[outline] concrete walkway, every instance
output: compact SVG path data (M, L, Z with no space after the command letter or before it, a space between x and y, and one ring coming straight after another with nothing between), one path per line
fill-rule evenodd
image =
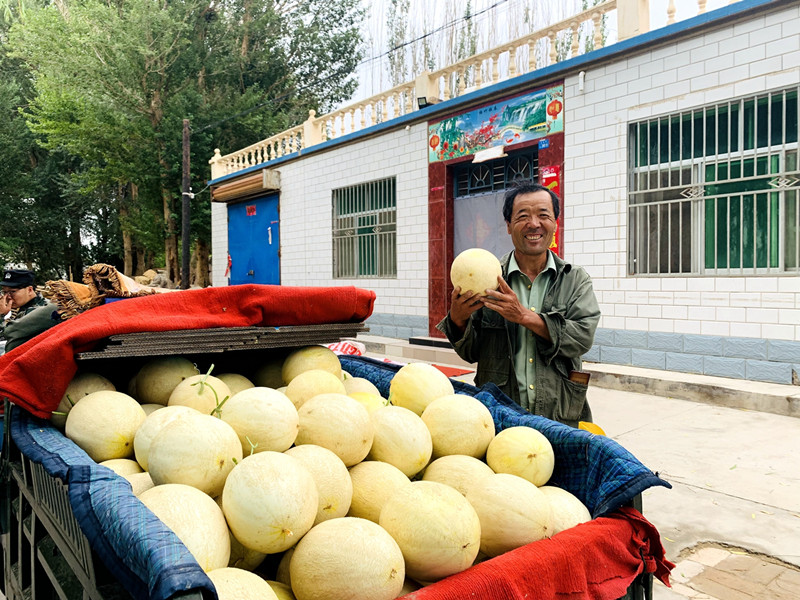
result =
M673 589L656 582L653 589L655 600L800 600L800 419L796 404L800 399L800 387L728 379L587 363L585 368L593 373L589 396L596 423L647 466L672 484L673 489L653 488L643 493L643 513L659 530L669 559L678 564L672 574ZM420 347L401 340L359 336L369 355L404 362L420 361L469 368L450 348ZM457 378L472 382L471 371Z
M727 600L787 600L800 598L800 419L760 412L728 408L672 398L591 387L589 394L595 420L607 434L633 453L640 461L672 484L673 489L655 488L643 492L643 513L658 528L669 559L678 564L672 576L674 587L671 591L656 581L654 595L657 600L687 598Z

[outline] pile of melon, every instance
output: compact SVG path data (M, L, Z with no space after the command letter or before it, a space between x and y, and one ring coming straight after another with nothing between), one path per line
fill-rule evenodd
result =
M389 600L464 570L475 563L550 536L590 519L589 511L573 494L547 484L554 468L554 452L547 438L530 427L512 427L496 433L490 412L477 398L455 393L451 381L431 364L413 363L401 367L392 380L387 399L372 382L345 373L336 354L321 345L296 349L248 374L200 372L189 360L179 357L154 358L140 368L123 394L99 374L83 373L72 381L53 420L89 456L131 482L133 493L178 536L212 580L221 600L274 598L304 600Z

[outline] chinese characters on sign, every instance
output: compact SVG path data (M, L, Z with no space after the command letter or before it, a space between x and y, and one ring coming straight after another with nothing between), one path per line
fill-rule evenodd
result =
M539 183L549 189L561 199L560 180L560 168L557 166L545 166L540 168L540 179ZM550 249L558 255L563 258L563 249L560 242L562 235L561 231L563 228L563 200L562 200L556 229Z

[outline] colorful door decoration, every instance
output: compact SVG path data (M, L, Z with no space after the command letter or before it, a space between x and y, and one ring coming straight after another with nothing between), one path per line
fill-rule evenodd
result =
M557 222L557 228L553 238L553 241L550 247L559 257L563 258L563 248L562 239L564 212L564 203L561 196L560 185L560 170L559 166L540 166L540 184L557 194L560 200L560 213Z
M445 119L429 126L428 140L429 162L445 161L473 154L492 147L512 145L538 139L563 131L563 83L505 100Z

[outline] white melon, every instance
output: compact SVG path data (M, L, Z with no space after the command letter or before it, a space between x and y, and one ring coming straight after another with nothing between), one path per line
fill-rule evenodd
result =
M476 398L462 394L454 394L438 398L429 404L421 416L431 434L433 446L433 459L448 455L466 455L480 459L484 457L489 444L495 436L495 429L492 416L488 408Z
M124 476L124 477L131 485L133 495L138 497L145 491L155 486L149 473L145 471L146 472L135 473Z
M171 393L168 402L168 406L187 406L207 415L219 415L218 406L231 396L230 390L226 384L214 376L203 374L188 377L179 383Z
M249 549L236 539L232 532L230 532L231 553L228 566L246 570L253 571L259 567L264 561L267 555L264 553Z
M389 405L388 400L379 395L366 392L353 392L346 394L359 402L366 407L370 414L374 411L378 409Z
M407 575L420 582L432 582L462 571L471 566L480 549L481 529L479 518L475 510L461 493L446 485L430 481L415 481L400 488L384 505L378 522L398 543L404 555Z
M524 426L518 426L505 429L496 435L487 448L486 459L487 464L497 473L507 473L519 476L529 481L538 487L547 483L553 472L555 461L553 448L548 439L540 432L532 428Z
M591 515L587 507L573 494L559 487L547 485L538 488L548 499L551 505L553 521L553 527L552 536L562 531L591 520Z
M182 357L170 356L153 359L146 363L138 372L134 386L136 393L136 397L142 404L151 403L167 405L170 395L177 385L186 378L197 374L198 370L193 363Z
M208 572L208 576L211 580L217 592L218 600L277 600L278 598L266 580L247 570L231 567L224 567Z
M461 252L454 260L451 266L450 277L454 288L461 287L461 295L470 291L484 297L487 289L494 290L499 286L498 277L502 276L502 268L500 262L496 256L487 250L480 248L471 248Z
M484 477L494 475L492 469L484 462L471 456L453 454L441 457L432 461L425 470L422 479L426 481L434 481L448 485L459 491L465 496L470 486Z
M228 566L230 546L228 529L221 509L210 497L193 487L180 484L167 484L154 487L142 493L139 498L159 519L177 535L205 572Z
M310 444L320 445L334 452L348 467L362 461L367 455L373 443L374 427L367 409L357 401L343 394L328 393L318 395L305 402L298 411L300 427L298 435L295 441L295 445Z
M295 406L286 395L273 389L264 387L252 387L233 395L225 404L221 412L221 419L230 425L238 435L244 456L257 452L270 451L282 452L291 447L297 436L299 428L299 417Z
M136 432L134 439L135 458L144 470L148 470L148 457L151 443L153 439L161 430L166 425L177 419L199 414L197 411L191 408L182 406L166 407L162 406L162 410L156 412L148 415Z
M142 468L137 461L130 459L111 459L98 463L102 466L105 466L121 476L124 477L131 474L144 472Z
M287 449L284 453L297 459L306 467L316 483L319 498L318 503L318 509L314 524L331 519L346 516L351 504L353 492L353 484L347 468L339 457L331 451L318 445L306 444Z
M282 368L284 360L284 356L274 356L258 368L253 375L251 379L255 386L260 387L268 387L273 389L277 389L285 385L282 375Z
M316 517L318 508L318 494L316 484L312 476L299 460L285 454L267 451L246 457L229 475L222 494L222 506L230 528L236 538L246 547L268 554L281 552L295 545L312 526Z
M311 369L300 373L294 377L287 387L285 394L293 403L295 407L299 409L307 400L319 394L326 393L331 393L346 394L345 386L339 377L328 371L320 369Z
M98 391L116 391L114 384L104 376L94 373L86 373L76 374L68 385L56 410L52 415L50 419L54 426L63 431L65 426L67 415L75 403L86 395Z
M317 525L309 531L297 545L290 564L290 572L293 592L297 600L329 600L339 598L351 600L392 600L398 596L403 586L405 575L404 557L396 541L380 526L368 520L351 517L344 517L326 521Z
M411 410L420 416L427 406L434 400L443 396L452 395L454 391L453 385L443 373L430 364L424 363L410 363L400 368L391 381L390 385L389 400L391 404Z
M134 435L146 416L138 402L126 394L114 391L102 390L85 396L76 403L68 414L65 427L65 435L97 462L118 458L130 458L134 452Z
M350 395L355 392L364 392L374 394L380 396L380 391L370 380L360 377L348 377L343 382L347 395Z
M341 364L337 355L331 350L324 346L315 345L300 348L290 353L283 362L282 369L282 378L285 384L289 384L296 376L305 371L313 369L320 369L328 371L335 375L338 379L342 380L342 373Z
M360 517L378 523L381 511L386 501L401 487L409 484L410 480L402 471L388 463L377 461L364 461L351 467L349 471L353 487L353 496L347 516Z
M469 488L466 497L480 518L481 536L480 550L490 558L552 535L552 511L547 497L531 482L515 475L500 473L481 479Z
M235 373L222 373L215 376L228 386L231 396L232 396L241 391L255 387L255 385L245 376Z
M221 493L226 479L237 463L242 460L242 446L236 433L226 422L211 416L198 413L174 420L162 428L151 441L148 457L148 470L156 486L168 483L178 483L192 486L214 497Z
M279 600L296 600L296 598L292 592L291 587L287 585L280 582L271 580L266 580Z
M137 393L137 380L138 372L132 376L128 381L126 388L126 393L132 397L136 399L140 399Z
M370 460L386 462L396 467L408 477L413 477L427 465L431 457L432 449L431 434L422 419L412 411L398 406L387 406L370 413L374 429L373 443L368 456Z
M146 415L148 416L157 410L165 408L165 406L160 404L155 404L149 403L151 404L141 404L142 409L144 410Z
M287 586L291 589L291 584L290 569L291 559L296 547L292 547L282 553L282 554L275 573L275 579L279 582Z
M406 578L400 593L398 597L402 597L415 591L421 589L421 585L408 578Z

